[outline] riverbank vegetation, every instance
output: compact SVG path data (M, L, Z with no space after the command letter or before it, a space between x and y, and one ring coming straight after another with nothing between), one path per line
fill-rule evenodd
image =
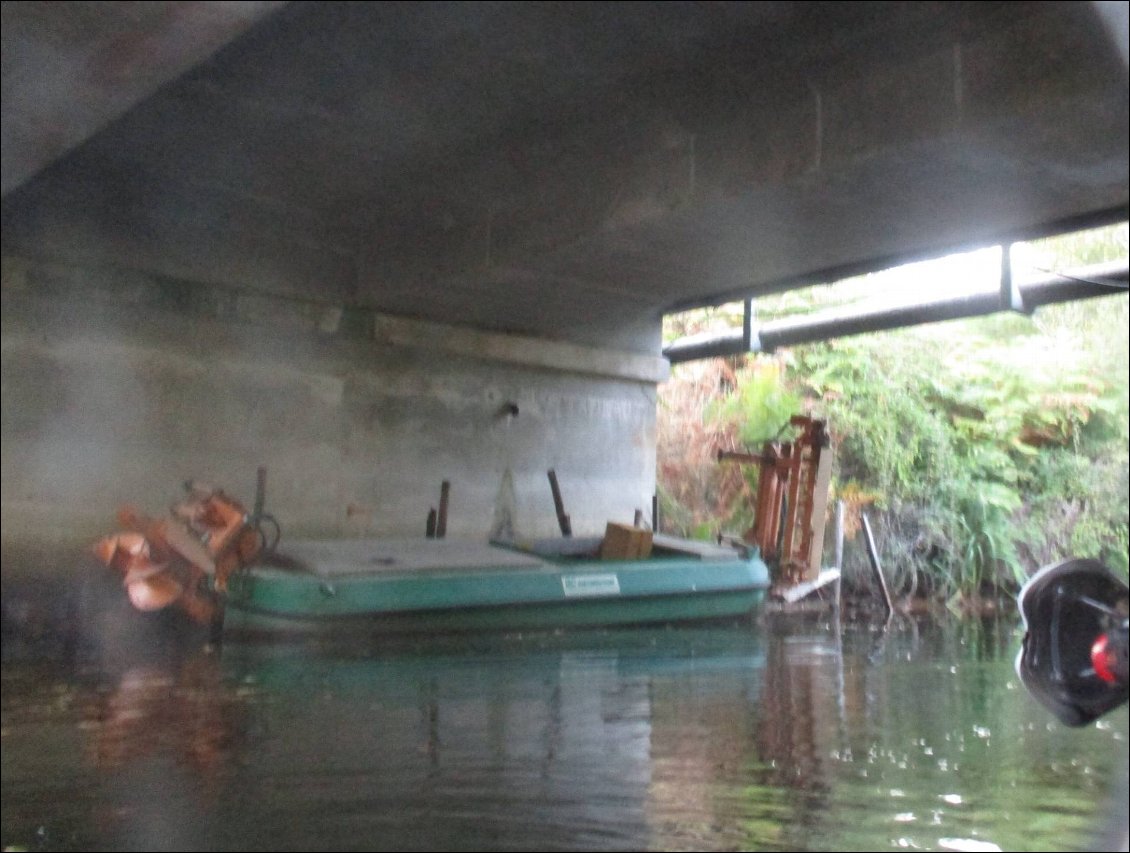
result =
M836 450L831 497L846 506L845 579L866 578L864 548L853 543L863 510L873 519L885 566L901 594L968 602L1014 591L1036 567L1070 556L1095 557L1125 575L1128 567L1128 447L1130 443L1130 311L1125 289L1115 295L1040 309L1035 315L1005 314L835 340L777 352L685 364L660 390L658 473L663 529L706 538L720 531L741 533L751 525L757 471L715 461L718 448L757 451L765 440L789 437L789 415L801 412L828 419ZM1024 257L1039 268L1058 269L1127 256L1126 226L1026 246ZM874 290L875 281L859 280L846 287L817 288L757 302L758 321L833 306L850 297L850 289ZM671 338L734 319L741 306L681 314L666 330Z

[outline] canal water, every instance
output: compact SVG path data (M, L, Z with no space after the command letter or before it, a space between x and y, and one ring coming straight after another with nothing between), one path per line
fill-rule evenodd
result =
M882 850L886 849L1057 850L1092 847L1111 816L1124 817L1127 793L1109 790L1127 768L1127 708L1081 730L1065 729L1027 695L1012 671L1020 636L1013 621L902 622L884 633L866 626L835 631L828 622L778 619L710 626L418 640L226 645L221 652L160 656L80 668L7 660L3 666L2 839L4 849L459 850Z

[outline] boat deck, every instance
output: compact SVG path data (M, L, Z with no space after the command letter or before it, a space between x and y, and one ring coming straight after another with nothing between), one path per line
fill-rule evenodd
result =
M472 540L444 539L362 539L356 540L298 541L286 543L285 557L298 568L320 577L329 578L418 571L448 571L453 572L491 570L526 570L550 567L547 561L537 556Z
M368 631L487 630L606 625L726 617L748 613L762 598L769 583L768 571L755 552L742 559L733 550L675 539L660 541L650 559L602 560L594 556L601 539L573 537L501 544L455 539L289 541L272 565L254 566L230 579L224 628L273 631L288 627L300 630L354 622Z
M343 578L353 576L416 572L463 572L521 570L559 570L562 561L580 560L595 561L601 541L599 537L569 537L500 544L458 539L389 539L315 540L288 542L283 550L285 564L293 570L305 571L320 578ZM656 534L652 559L679 558L715 562L739 561L739 554L732 548Z

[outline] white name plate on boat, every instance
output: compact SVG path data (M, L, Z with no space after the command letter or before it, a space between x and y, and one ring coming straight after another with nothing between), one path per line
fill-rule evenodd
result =
M621 594L617 574L582 574L580 575L563 575L561 579L565 597L593 596L608 596Z

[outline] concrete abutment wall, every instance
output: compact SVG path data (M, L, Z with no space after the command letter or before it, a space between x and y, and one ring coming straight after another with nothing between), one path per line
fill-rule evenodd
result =
M448 535L485 539L491 527L505 471L513 473L515 530L522 535L553 535L558 530L545 470L556 469L576 533L599 532L608 520L629 521L637 507L648 513L655 480L655 387L667 370L659 358L388 317L361 309L165 277L123 268L56 263L7 252L3 264L2 347L2 489L4 576L66 574L49 556L77 549L113 526L114 512L124 502L156 514L176 499L186 477L219 485L251 505L257 465L269 468L267 509L280 520L285 536L423 536L428 509L438 504L441 481L452 483Z

